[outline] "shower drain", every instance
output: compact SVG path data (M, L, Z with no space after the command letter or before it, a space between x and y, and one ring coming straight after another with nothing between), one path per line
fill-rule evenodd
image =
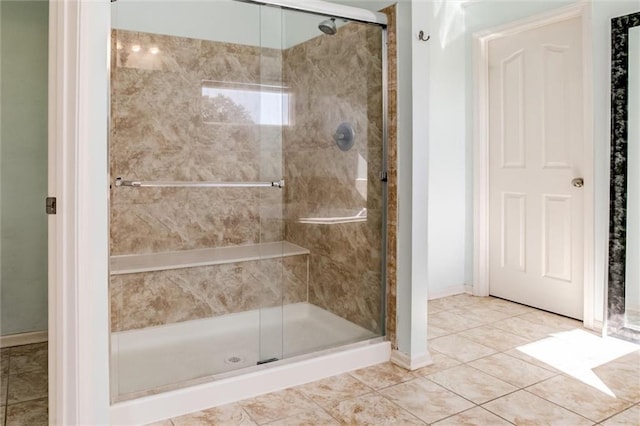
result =
M227 357L224 362L228 364L235 364L240 363L244 360L242 357L236 356L229 356L231 357Z

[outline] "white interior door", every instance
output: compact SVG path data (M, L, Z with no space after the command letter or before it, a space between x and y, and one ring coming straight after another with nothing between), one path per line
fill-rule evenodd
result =
M489 211L490 219L489 240L490 257L489 284L492 295L578 319L583 317L583 189L577 180L583 176L583 95L581 18L577 17L493 40L489 44Z

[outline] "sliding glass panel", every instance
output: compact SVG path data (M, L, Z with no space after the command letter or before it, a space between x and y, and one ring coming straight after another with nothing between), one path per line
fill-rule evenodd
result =
M383 170L383 107L382 30L379 26L353 22L333 17L287 10L283 14L283 77L290 96L288 107L289 124L283 127L283 143L285 218L284 228L285 242L305 249L309 254L299 259L292 269L295 276L305 279L307 291L285 305L284 330L284 356L290 357L336 347L382 335L384 328L383 307L383 220L385 208L384 186L380 174Z
M271 111L282 103L279 50L263 47L263 35L280 31L279 10L269 9L279 21L265 29L263 8L257 5L230 1L184 2L120 0L113 4L110 153L111 193L111 285L113 398L117 400L187 385L241 369L255 367L261 361L282 358L281 306L282 302L281 152L280 143L282 116Z

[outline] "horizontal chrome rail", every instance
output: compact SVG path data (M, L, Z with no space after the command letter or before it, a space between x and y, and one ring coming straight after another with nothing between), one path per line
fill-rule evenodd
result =
M165 181L137 181L125 180L119 176L115 181L115 187L122 187L177 187L210 188L254 188L263 187L284 188L284 178L278 181L260 182L207 182Z

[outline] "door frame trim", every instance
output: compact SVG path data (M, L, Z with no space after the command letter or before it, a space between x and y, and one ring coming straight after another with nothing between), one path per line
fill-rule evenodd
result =
M109 365L108 254L107 209L108 191L106 143L108 106L106 86L109 60L108 48L110 9L107 1L54 0L49 2L48 175L48 196L57 197L57 213L48 216L48 300L49 424L99 424L109 424Z
M583 134L584 140L583 151L585 168L584 173L585 181L593 183L584 187L584 251L584 294L583 322L587 328L593 328L595 315L594 260L594 201L595 191L594 170L595 166L593 152L594 147L592 119L593 103L592 48L592 32L590 3L583 1L574 4L476 33L472 35L473 53L473 145L474 179L473 192L474 224L473 263L473 294L477 296L489 296L489 136L488 132L489 114L488 95L489 91L488 50L490 41L577 17L582 20L583 76Z

